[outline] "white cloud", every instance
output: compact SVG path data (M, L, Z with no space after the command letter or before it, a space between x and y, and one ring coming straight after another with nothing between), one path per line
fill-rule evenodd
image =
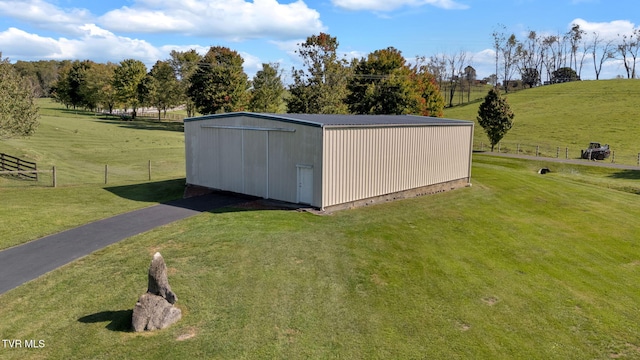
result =
M22 59L27 58L39 59L42 58L51 58L52 54L60 54L62 51L59 42L53 39L31 34L16 28L10 28L0 33L0 49L4 50L2 55L11 59L18 57Z
M287 4L281 4L274 0L255 0L251 2L243 0L215 0L209 1L197 0L173 1L139 0L131 7L125 7L105 13L100 19L102 26L113 31L144 33L171 32L199 36L223 37L234 40L265 37L289 38L325 30L317 11L309 8L304 2L300 0Z
M262 62L259 57L258 57L246 52L239 52L240 56L244 59L243 66L244 70L247 74L250 79L260 70L262 69Z
M453 0L332 0L332 2L335 6L349 10L387 11L390 11L407 6L416 7L427 5L449 10L458 9L467 9L468 5L461 4Z
M619 38L619 35L627 35L631 34L635 27L635 24L627 20L618 20L607 22L590 22L581 18L577 18L570 23L579 25L581 30L586 31L585 37L590 38L592 37L594 33L598 34L599 38L603 40L614 40Z
M62 1L30 0L0 0L0 16L16 19L36 27L79 36L81 32L78 27L88 23L96 23L101 27L113 32L138 33L168 33L207 37L216 37L234 40L241 40L251 38L273 37L283 39L302 36L327 30L320 20L319 12L310 8L301 0L282 4L275 0L164 0L133 0L131 6L125 6L100 14L91 14L90 10L74 8L68 9L57 6Z
M34 26L46 29L59 31L64 33L73 34L77 34L77 25L81 25L88 22L92 22L92 16L89 11L82 9L62 9L42 0L0 0L0 13L2 16L9 17L29 23Z
M158 59L162 58L161 51L145 41L119 36L100 28L93 24L86 24L77 29L83 34L76 39L44 37L13 28L0 33L0 49L11 49L2 55L11 59L15 57L26 60L52 59L56 60L75 59L81 60L88 59L98 62L118 62L124 59L133 58L140 60L148 64L152 64Z

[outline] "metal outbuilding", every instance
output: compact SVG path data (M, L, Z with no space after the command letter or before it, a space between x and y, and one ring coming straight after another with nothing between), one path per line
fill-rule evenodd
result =
M473 132L473 122L411 115L339 115L317 114L270 114L239 112L210 115L185 119L186 173L187 184L293 203L307 204L323 210L365 205L374 202L438 192L470 185Z

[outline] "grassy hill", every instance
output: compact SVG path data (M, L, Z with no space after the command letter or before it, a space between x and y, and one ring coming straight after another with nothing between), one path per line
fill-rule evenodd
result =
M0 296L0 338L43 341L45 347L34 349L0 347L0 359L64 359L109 358L305 359L328 358L355 359L571 359L640 358L640 292L636 291L640 266L640 232L639 171L610 169L568 164L552 164L552 173L542 176L535 172L546 163L474 154L471 188L319 216L303 212L230 208L203 214L121 241ZM146 121L126 123L63 110L46 103L40 131L32 138L0 142L0 151L16 151L45 164L55 164L68 173L59 188L13 184L14 180L0 180L0 248L96 219L179 196L185 179L182 165L149 183L134 163L166 160L167 164L183 161L182 135L173 125ZM129 331L132 309L139 295L146 290L148 265L154 252L161 251L169 267L169 278L184 319L163 331L137 335ZM523 115L535 105L549 113L551 100L527 95L555 88L547 87L508 95L516 112L516 132L519 122L537 122L536 117ZM104 186L101 172L105 160L123 173ZM473 119L474 106L450 109L446 116ZM98 169L88 180L78 180L86 168ZM586 105L574 105L575 117L583 116ZM589 138L589 124L573 135Z
M638 125L636 97L640 94L640 81L632 80L602 80L566 83L540 87L507 94L508 100L516 116L514 125L503 140L503 147L515 153L518 143L530 153L535 153L535 146L539 145L546 155L555 156L557 147L561 147L561 156L564 156L564 149L568 146L571 158L578 158L581 151L592 141L609 144L614 151L616 162L636 165L640 151L640 129ZM470 120L475 120L480 102L445 110L445 117ZM488 143L486 135L481 127L477 126L475 133L475 142L477 148L481 142Z
M41 174L39 183L0 177L0 249L4 248L88 222L181 196L184 186L185 169L184 162L184 137L181 123L161 122L146 120L127 122L96 116L89 112L69 110L47 99L40 99L39 104L41 111L40 126L33 137L0 140L0 152L36 162L39 169L47 170L56 165L58 188L51 188L51 174ZM105 184L105 165L108 165L108 184ZM149 160L151 164L152 181L149 183ZM126 186L141 183L145 185L134 187Z
M543 163L476 155L472 188L320 216L292 211L230 209L207 213L134 237L100 251L0 296L0 333L4 338L44 340L43 349L0 349L2 358L108 358L307 359L312 358L373 359L443 358L450 359L595 359L640 357L640 338L637 279L640 262L640 204L636 195L582 182L576 175L583 167L573 166L541 177L534 170ZM131 312L137 298L146 288L146 273L152 253L160 250L168 263L170 280L185 318L165 330L144 335L128 332ZM593 169L591 176L613 177L626 175L611 169Z

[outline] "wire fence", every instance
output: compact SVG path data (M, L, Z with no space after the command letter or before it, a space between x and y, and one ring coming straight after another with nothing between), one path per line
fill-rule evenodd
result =
M129 164L117 164L91 165L78 168L52 166L50 167L43 166L37 170L26 170L20 171L20 175L28 174L38 174L37 178L21 176L15 171L8 171L0 172L0 188L54 187L63 186L92 185L111 185L148 182L179 178L185 176L184 162L175 161L149 161L133 162Z
M571 147L567 146L556 146L548 144L541 144L535 145L512 142L501 142L494 146L493 152L512 154L526 155L538 157L570 159L582 159L582 152L586 149L575 146ZM600 161L629 165L635 165L640 166L640 152L627 149L611 149L611 153L609 157ZM483 142L478 143L474 142L473 151L491 151L491 145Z

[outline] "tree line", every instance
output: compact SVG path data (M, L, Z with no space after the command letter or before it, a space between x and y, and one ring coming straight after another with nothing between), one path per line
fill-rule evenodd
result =
M445 104L437 78L426 63L410 64L397 49L390 47L374 51L364 58L350 60L339 56L337 38L324 33L308 37L296 50L302 60L303 68L292 68L293 82L285 86L279 64L265 63L251 80L243 70L243 59L235 50L214 45L203 55L193 50L171 52L169 59L157 61L149 71L140 60L127 59L117 63L97 63L91 60L19 62L14 63L15 70L23 75L36 96L52 98L68 107L111 112L122 108L134 117L142 106L156 108L159 115L174 107L183 106L189 115L241 111L266 112L368 114L416 114L442 117Z
M154 107L160 112L182 105L189 115L236 111L379 114L413 114L441 116L445 106L453 106L457 97L459 103L471 101L472 89L486 93L486 84L501 85L504 90L579 80L584 68L591 65L598 80L606 62L616 60L623 64L628 79L637 78L636 66L640 45L640 28L611 40L595 32L589 34L575 23L567 33L543 34L531 30L521 39L501 25L492 33L495 55L495 74L479 80L472 65L473 59L467 51L418 57L408 62L399 50L392 47L377 50L362 58L349 60L339 55L337 38L325 33L311 36L298 46L297 52L304 66L291 69L291 83L284 85L283 71L278 64L265 63L251 80L242 68L243 59L235 50L213 45L205 55L194 51L172 51L169 59L157 61L149 71L141 61L129 59L116 63L97 63L90 60L37 61L33 62L17 61L14 65L1 58L3 72L12 79L19 75L20 87L28 88L32 97L50 97L69 107L110 111L125 109L135 116L139 107Z
M513 33L509 34L504 26L500 25L492 34L495 54L496 76L502 78L504 87L507 92L518 78L524 85L532 87L544 84L549 84L580 80L584 68L588 66L592 67L598 81L605 62L617 60L622 63L628 79L634 79L638 77L636 66L640 49L640 29L636 28L625 34L618 34L616 38L606 38L598 32L588 33L578 25L574 23L566 33L548 34L541 34L530 29L524 38L520 39Z

